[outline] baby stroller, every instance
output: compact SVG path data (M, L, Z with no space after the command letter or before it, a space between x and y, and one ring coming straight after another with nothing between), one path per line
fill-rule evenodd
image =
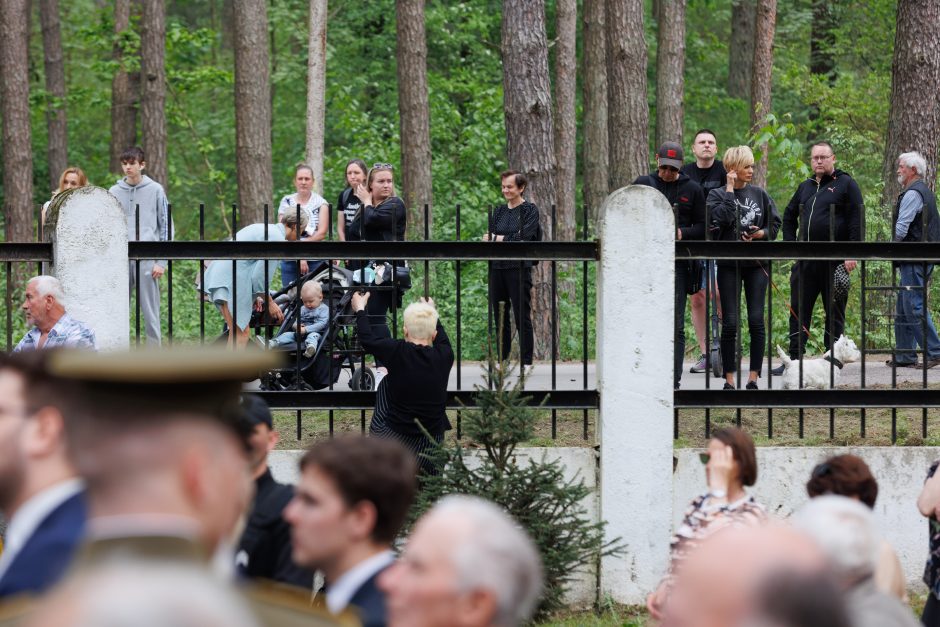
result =
M350 372L349 386L353 390L373 390L375 378L373 371L364 365L362 348L356 336L355 321L350 305L353 291L347 289L352 283L353 277L350 271L334 266L330 269L329 262L318 263L306 274L273 295L284 314L284 319L278 328L276 335L295 329L302 305L300 294L300 284L309 281L318 281L322 284L323 302L329 307L330 319L312 357L304 357L304 343L287 345L276 350L284 350L288 355L287 364L261 376L261 389L266 390L320 390L336 383L343 369Z

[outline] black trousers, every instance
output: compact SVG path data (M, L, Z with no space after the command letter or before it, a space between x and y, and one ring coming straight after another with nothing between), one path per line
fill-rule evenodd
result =
M377 289L371 291L369 299L366 305L366 313L373 335L377 338L390 338L392 335L387 322L387 314L391 307L395 293L393 289ZM377 367L381 367L385 365L376 357L375 362Z
M736 344L741 292L743 288L747 310L747 320L750 342L750 371L760 372L764 355L766 336L764 317L765 301L769 278L760 266L721 266L717 267L717 282L720 296L722 313L721 349L723 370L725 374L738 371ZM740 272L740 281L735 275Z
M490 268L489 274L490 292L490 302L497 331L497 347L501 359L506 360L511 352L512 328L509 317L511 308L520 339L520 353L523 365L531 365L533 358L534 336L531 318L532 267L501 269Z
M940 627L940 602L934 594L931 591L928 595L927 599L921 618L921 623L927 627Z
M800 315L798 320L791 315L789 321L789 354L792 359L796 359L805 348L808 337L807 331L811 328L813 310L818 297L822 296L825 314L824 345L827 350L831 348L833 339L843 334L845 323L846 300L833 300L831 294L833 274L837 263L830 261L798 261L793 266L790 277L791 293L791 308Z

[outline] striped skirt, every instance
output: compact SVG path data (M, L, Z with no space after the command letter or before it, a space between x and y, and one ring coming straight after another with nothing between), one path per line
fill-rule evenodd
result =
M397 440L415 455L418 464L419 474L425 476L438 474L440 469L428 458L424 454L443 442L444 433L436 434L431 433L432 441L425 434L411 435L403 434L396 431L387 423L388 411L388 395L386 383L387 379L383 378L379 385L376 395L376 406L370 424L370 436Z

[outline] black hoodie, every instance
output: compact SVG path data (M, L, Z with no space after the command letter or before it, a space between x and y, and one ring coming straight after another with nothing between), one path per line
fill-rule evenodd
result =
M837 241L861 241L861 217L863 210L863 202L860 190L856 182L846 172L836 169L832 174L823 176L819 182L814 176L801 183L786 207L783 218L783 241L829 241L833 239ZM832 216L834 239L831 235L830 215L833 205L835 210Z
M650 186L661 192L672 207L677 208L676 225L682 234L682 239L702 240L705 236L705 195L700 185L690 179L687 175L680 173L675 182L666 182L659 177L657 171L648 175L640 176L632 184Z

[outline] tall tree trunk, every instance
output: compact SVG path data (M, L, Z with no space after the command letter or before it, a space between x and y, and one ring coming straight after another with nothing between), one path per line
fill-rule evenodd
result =
M272 202L273 189L272 166L270 75L268 53L268 24L265 0L238 0L233 7L234 19L236 140L236 161L238 188L239 211L242 224L249 224L263 221L263 206Z
M582 75L583 127L584 133L582 158L584 201L590 209L592 224L597 222L599 209L609 190L608 159L609 155L608 128L606 46L605 21L605 0L584 0Z
M554 107L554 135L557 165L556 232L551 234L554 238L567 241L574 239L576 222L576 60L577 0L557 0L556 5L556 24Z
M323 185L325 130L326 53L327 33L327 16L328 0L310 0L309 7L308 74L306 130L306 161L313 169L315 190L322 195Z
M940 105L937 98L937 86L940 82L940 42L936 35L940 30L940 0L927 0L923 2L897 2L896 35L892 71L892 89L887 137L883 165L884 188L882 202L887 211L886 216L891 215L900 188L895 175L897 158L901 153L916 150L924 156L927 162L926 184L933 190L937 175L937 162L940 145Z
M732 0L731 35L729 49L729 70L727 91L730 96L746 100L750 99L755 39L756 0Z
M129 72L127 68L128 64L125 55L125 44L130 33L132 5L131 0L115 0L114 17L114 26L115 40L111 56L118 66L112 80L110 157L109 169L113 173L122 173L119 154L126 148L137 144L137 119L139 96L139 71Z
M61 35L58 0L40 0L40 16L43 44L46 93L46 114L48 134L47 146L48 164L51 189L56 189L59 177L68 164L67 143L66 87Z
M502 19L502 44L504 109L509 167L525 173L529 181L524 197L541 208L541 224L543 233L550 233L550 209L556 198L556 167L544 0L504 0ZM552 340L550 266L546 261L536 267L533 279L532 319L535 336L535 355L539 360L550 357Z
M686 0L659 0L659 14L657 42L656 105L656 144L660 145L667 141L683 143L685 33L686 29Z
M773 54L773 46L775 34L776 0L762 0L759 4L755 25L755 41L751 90L751 119L752 129L758 128L771 109ZM760 147L762 154L761 160L755 166L753 180L753 184L759 187L766 187L768 159L768 146L765 144Z
M834 8L829 0L813 0L813 17L810 44L810 73L826 76L830 82L834 81L835 59L833 55L833 47L835 43L835 29L837 25Z
M168 188L167 138L165 108L166 92L165 56L166 38L166 15L165 0L144 0L141 23L141 128L147 175Z
M647 97L647 50L644 32L642 0L607 0L606 22L607 32L608 96L608 126L610 170L610 188L615 189L628 185L638 176L646 172L649 166L649 138L648 134L649 118L649 107Z
M33 225L33 180L31 134L29 107L28 43L29 27L29 0L3 0L0 12L0 105L2 109L3 205L6 223L6 242L26 242L34 240Z
M424 0L396 0L397 38L397 66L400 121L401 127L402 194L408 213L408 239L424 239L425 223L424 205L432 206L433 196L431 166L429 101L427 71L427 51L425 27ZM431 213L429 209L427 220L430 229Z

